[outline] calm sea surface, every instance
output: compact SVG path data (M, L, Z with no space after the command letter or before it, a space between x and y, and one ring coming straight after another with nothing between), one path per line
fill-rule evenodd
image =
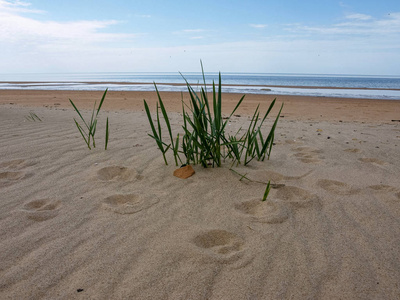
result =
M244 93L287 95L300 95L334 97L344 97L400 100L400 76L366 76L332 75L274 74L222 73L222 84L231 86L223 86L223 92L234 93ZM58 90L102 90L106 88L110 90L137 91L155 91L153 82L156 82L160 91L186 91L185 86L168 85L172 83L184 83L185 81L179 73L68 73L62 74L57 73L53 74L0 74L0 89L35 89ZM189 83L203 83L202 73L183 73L184 76ZM218 73L205 73L206 83L218 82Z

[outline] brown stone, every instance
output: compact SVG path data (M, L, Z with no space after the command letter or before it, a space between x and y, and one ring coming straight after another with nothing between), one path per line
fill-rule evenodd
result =
M175 176L180 178L185 179L196 173L195 172L191 165L186 165L188 166L185 166L175 170L173 174Z

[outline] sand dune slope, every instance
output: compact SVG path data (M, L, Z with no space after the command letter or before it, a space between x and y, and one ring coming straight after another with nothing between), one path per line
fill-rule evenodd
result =
M31 109L2 105L0 111L0 299L400 299L400 128L399 124L378 124L313 122L280 120L277 131L276 144L270 161L251 163L249 167L239 166L234 169L254 182L243 180L227 167L207 170L195 165L196 175L184 180L172 176L175 167L171 156L166 167L152 139L147 136L150 128L143 112L101 112L95 150L88 150L73 123L74 111L37 108L32 110L43 120L34 122L25 119ZM104 125L106 116L110 118L111 134L108 151L104 150ZM267 201L260 202L267 180L275 184ZM230 128L234 129L250 121L248 117L233 117ZM174 129L179 128L179 114L172 114Z

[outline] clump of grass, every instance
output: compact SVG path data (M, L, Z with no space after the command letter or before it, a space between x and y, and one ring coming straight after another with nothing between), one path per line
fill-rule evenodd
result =
M221 74L219 73L218 88L213 81L212 88L212 98L210 100L207 92L204 71L202 66L204 85L197 94L192 87L182 75L186 83L190 100L188 105L182 101L183 121L183 135L181 141L181 147L179 147L179 136L174 140L168 116L156 85L155 86L158 97L158 101L156 105L156 118L157 130L154 124L147 102L143 101L152 132L149 136L156 141L158 147L162 153L165 164L168 164L166 154L168 150L172 149L176 165L181 162L180 153L185 156L186 164L200 164L204 167L220 167L225 160L229 159L232 163L248 165L254 158L263 161L266 157L270 158L274 139L274 134L279 117L283 107L282 105L272 127L264 139L262 128L264 122L275 104L276 99L273 100L264 116L260 118L259 105L256 109L247 130L241 136L242 127L234 136L226 132L226 127L230 119L246 97L242 96L228 118L223 118L222 111L222 91ZM160 109L169 134L169 143L163 140L159 111Z
M38 121L42 122L42 121L35 113L31 112L30 113L30 114L24 118L27 119L28 121L32 121L34 122Z
M106 89L103 95L99 104L98 108L96 110L96 101L94 105L92 112L90 121L85 121L85 120L79 110L76 106L71 99L68 99L78 114L84 125L84 127L81 126L75 118L74 119L75 123L85 142L90 150L92 149L91 146L92 145L94 149L96 147L95 140L95 136L97 124L97 118L106 96L108 89ZM108 143L109 137L109 125L108 118L107 116L106 129L105 146L105 150L107 150Z

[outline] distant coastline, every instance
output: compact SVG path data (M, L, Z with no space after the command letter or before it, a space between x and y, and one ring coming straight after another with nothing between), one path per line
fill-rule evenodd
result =
M400 77L394 76L364 76L342 75L332 75L270 74L228 73L222 75L222 89L224 93L282 95L347 98L358 98L400 100ZM43 90L65 90L88 91L104 90L108 87L110 91L155 91L153 82L155 82L159 90L165 92L186 92L186 83L181 74L171 73L90 73L60 74L0 74L0 89ZM206 73L204 79L201 73L182 74L186 80L194 87L201 86L205 79L207 87L211 89L212 82L218 82L218 73Z
M400 100L400 89L378 88L372 88L364 87L360 88L354 87L346 87L300 86L266 85L245 85L223 84L221 89L225 93L254 94L269 95L283 95L300 96L323 97L348 98L382 99L387 100ZM0 82L0 90L54 90L87 91L99 91L107 88L111 91L155 91L154 84L150 83L122 82L39 82L33 81L31 82ZM156 85L160 92L187 92L186 84L178 83L160 83ZM195 89L200 88L201 84L191 84ZM213 86L207 83L207 88L210 92Z

